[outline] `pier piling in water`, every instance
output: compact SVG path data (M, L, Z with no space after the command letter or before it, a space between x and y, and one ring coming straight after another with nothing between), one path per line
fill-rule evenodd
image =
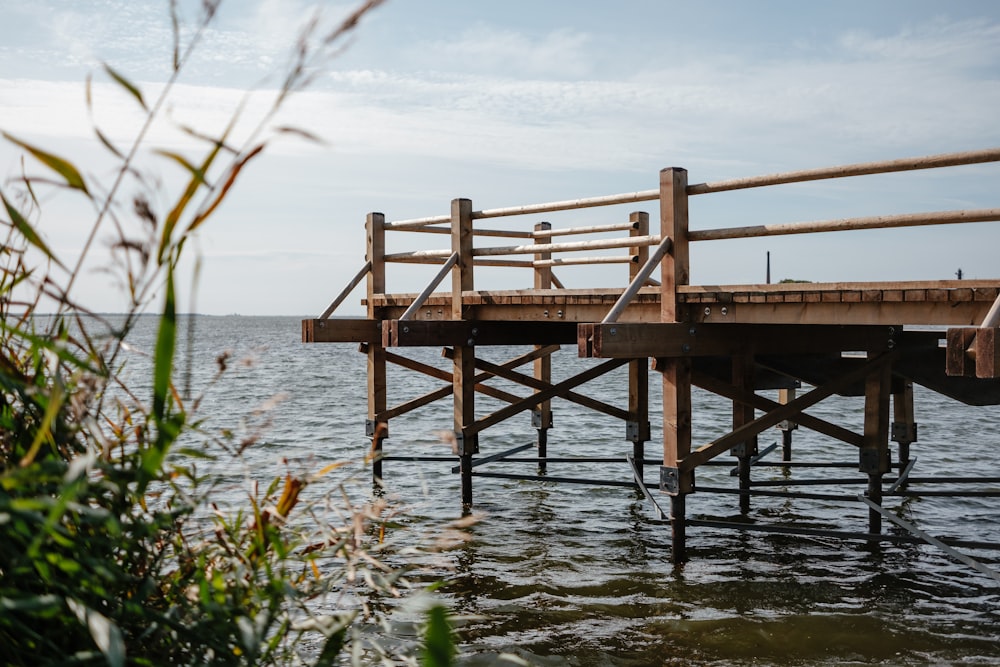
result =
M752 514L753 468L760 461L759 436L769 428L781 429L781 464L793 470L792 432L799 427L816 431L857 450L857 469L867 476L868 539L880 539L886 476L893 468L889 442L897 442L900 474L889 490L893 494L906 485L918 432L913 403L914 383L972 405L1000 405L1000 279L903 282L777 283L720 286L690 284L690 244L723 239L1000 220L1000 208L926 213L704 230L689 230L689 197L796 182L1000 161L1000 149L846 166L690 185L684 168L663 169L658 189L578 200L476 211L469 199L453 199L448 215L389 222L381 212L366 216L367 250L363 268L320 317L301 323L304 342L356 342L367 356L368 428L376 483L381 483L384 462L395 457L384 449L391 422L410 411L451 397L454 454L463 507L473 505L473 479L485 464L510 459L525 447L478 458L484 430L527 411L536 433L535 475L503 475L511 478L613 483L550 476L549 436L553 425L552 399L567 400L623 422L625 439L633 445L630 462L639 475L650 461L649 369L656 370L662 383L662 460L658 456L660 490L668 495L674 561L685 560L687 527L710 525L687 517L698 468L727 453L735 457L739 512ZM538 214L659 201L659 233L651 234L648 212L632 211L625 220L603 225L555 227ZM731 431L697 447L692 432L692 387L714 393L732 402ZM560 266L627 264L628 286L566 289L556 275ZM445 382L442 388L390 407L387 368L392 364ZM863 396L863 427L860 433L807 412L832 395ZM392 263L439 265L438 274L421 293L388 291L386 267ZM477 268L532 269L530 288L486 291L476 286ZM618 407L584 391L588 382L627 365L627 407ZM387 234L448 235L448 249L387 251ZM553 380L553 351L574 344L580 357L595 360L588 369L561 381ZM450 372L408 358L401 353L411 347L443 347L452 364ZM334 311L363 279L366 284L364 318L332 318ZM527 346L530 351L500 364L485 361L477 351L498 346ZM506 405L485 416L476 408L477 392L499 400ZM486 227L485 221L502 218L531 219L517 230ZM488 383L497 377L528 390L516 395ZM476 245L484 237L514 239L514 245ZM558 433L572 439L574 424L565 424ZM585 236L587 241L559 241L564 236ZM778 390L776 402L758 392ZM450 289L435 291L450 274Z

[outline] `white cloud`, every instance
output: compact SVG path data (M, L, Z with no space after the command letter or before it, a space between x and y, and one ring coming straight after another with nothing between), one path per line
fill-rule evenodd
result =
M564 28L536 37L512 30L481 24L466 29L455 41L433 41L419 45L419 54L414 51L416 59L447 67L449 71L500 72L507 77L577 78L585 76L590 72L594 53L588 49L592 39L587 34Z

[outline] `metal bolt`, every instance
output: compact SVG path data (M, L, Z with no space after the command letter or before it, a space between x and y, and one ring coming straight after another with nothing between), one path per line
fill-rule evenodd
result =
M473 338L469 338L467 341L467 346L471 347L474 346L474 342L475 342Z
M704 312L704 314L706 317L711 315L711 308L709 307L705 307Z
M549 312L547 309L543 311L543 316L547 318L549 317Z
M613 327L609 329L609 331L610 335L614 336L617 335L617 331L616 327Z
M697 331L695 327L690 327L688 333L692 336L696 335Z
M557 316L560 318L564 317L563 316L563 312L562 310L558 310L557 312Z
M322 319L319 323L319 327L321 328L325 328L325 321L322 321Z
M477 336L478 334L478 328L473 327L471 331L472 336Z
M682 347L682 352L687 353L691 352L691 346L688 344L683 344Z
M724 306L721 309L721 313L724 317L725 316L728 314L728 308Z
M403 333L409 333L409 328L408 326L404 326L403 329Z

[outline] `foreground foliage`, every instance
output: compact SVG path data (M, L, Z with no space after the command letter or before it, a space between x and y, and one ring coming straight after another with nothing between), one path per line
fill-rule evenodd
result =
M139 88L110 66L104 71L146 114L147 122L129 149L119 148L95 125L95 135L118 165L111 184L98 184L70 161L4 132L44 175L27 175L0 188L0 223L7 229L0 262L0 662L6 665L196 665L333 664L342 658L403 660L416 646L390 652L357 632L358 619L377 620L372 600L405 592L403 573L375 559L382 526L392 519L384 503L353 504L345 492L304 501L303 490L342 462L314 472L279 475L265 490L250 486L240 509L219 508L213 466L237 464L255 440L212 434L199 428L196 397L183 396L175 381L178 340L175 279L186 242L226 198L244 168L260 156L267 142L259 129L234 145L229 129L214 138L186 129L206 146L199 161L164 149L157 153L186 174L183 186L160 211L148 184L159 181L141 173L136 164L148 128L172 92L172 85L218 8L218 0L203 2L201 21L185 46L175 25L174 76L156 101L147 102ZM74 267L66 266L44 240L38 188L52 188L78 197L96 214L88 241ZM111 229L109 267L125 287L125 314L112 320L92 314L74 300L74 283L104 227ZM371 1L325 34L315 21L304 35L267 120L276 115L287 97L306 86L322 59L377 1ZM120 354L134 325L159 292L159 321L148 384L137 387L124 384ZM430 611L424 652L428 664L449 664L454 653L444 615Z

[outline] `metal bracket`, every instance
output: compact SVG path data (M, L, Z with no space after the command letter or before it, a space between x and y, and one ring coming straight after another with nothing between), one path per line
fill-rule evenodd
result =
M905 422L894 421L891 426L891 440L895 442L906 443L918 442L918 430L916 422Z
M544 423L543 418L543 410L536 409L531 411L531 426L536 429L551 428L553 425L553 417L551 411L546 411L548 418L548 423Z
M478 434L473 434L467 438L460 432L454 432L457 452L460 455L473 455L479 453Z
M878 449L861 449L859 452L859 471L868 474L877 474L886 472L889 468L887 458L887 451L883 451Z
M644 442L649 439L650 425L648 421L642 424L637 421L626 421L626 440L633 443Z
M788 431L797 430L799 426L796 422L788 420L783 420L776 425L775 428L782 431Z
M377 427L379 423L385 424L385 428L383 430L383 437L388 437L389 434L387 422L380 422L376 420L367 419L365 423L365 433L367 437L372 438L375 436Z
M757 452L757 448L753 445L749 445L745 442L734 445L730 450L730 455L738 457L747 457L755 455Z
M660 466L660 490L670 495L678 495L680 492L680 476L679 469L664 466Z

